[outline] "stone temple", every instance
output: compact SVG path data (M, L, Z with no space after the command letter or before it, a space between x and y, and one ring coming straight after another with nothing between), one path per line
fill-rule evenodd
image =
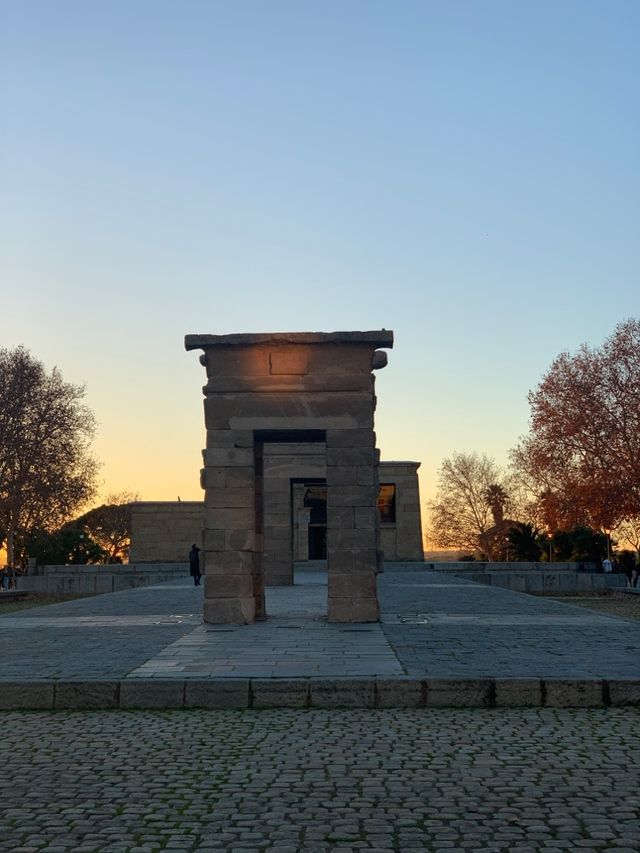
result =
M373 371L387 365L387 355L383 350L393 346L393 332L382 330L365 332L188 335L185 339L186 350L202 349L201 362L206 369L205 402L206 445L201 480L205 493L205 503L134 504L131 562L169 558L173 555L152 553L163 545L159 529L173 530L172 547L181 549L177 556L182 562L192 541L202 542L205 580L204 620L213 623L249 623L265 615L264 585L293 583L293 561L327 559L329 622L371 622L379 618L375 576L382 566L382 544L388 559L422 559L422 551L417 470L419 462L380 462L374 434L375 393Z

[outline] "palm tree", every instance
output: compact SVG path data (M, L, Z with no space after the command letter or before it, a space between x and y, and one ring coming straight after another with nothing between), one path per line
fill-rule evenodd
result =
M504 519L504 509L509 497L504 488L500 485L495 483L490 485L484 490L483 495L484 500L490 508L492 513L495 525L500 525Z
M526 562L538 562L542 555L543 551L541 543L541 534L539 530L532 525L527 523L519 523L514 525L509 529L508 536L509 548L513 550L515 560Z

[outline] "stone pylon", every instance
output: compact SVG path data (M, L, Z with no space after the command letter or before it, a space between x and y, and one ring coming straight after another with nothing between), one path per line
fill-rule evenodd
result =
M264 548L264 456L264 444L312 442L326 452L328 587L328 619L337 622L368 622L379 620L376 581L379 557L379 522L377 503L379 454L375 447L374 418L375 402L373 370L386 366L387 355L379 349L393 346L393 332L383 330L363 332L191 335L185 337L186 350L202 349L201 363L206 367L205 418L207 437L202 478L205 495L204 549L205 585L204 620L213 623L249 623L265 615L262 555Z

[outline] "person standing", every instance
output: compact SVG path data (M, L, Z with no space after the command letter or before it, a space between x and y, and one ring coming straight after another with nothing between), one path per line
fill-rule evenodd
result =
M200 549L194 543L189 554L190 574L194 580L194 586L200 585L201 575L199 560L199 555Z

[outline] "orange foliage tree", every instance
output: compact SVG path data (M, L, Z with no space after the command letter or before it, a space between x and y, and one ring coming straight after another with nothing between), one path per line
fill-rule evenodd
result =
M640 518L640 320L630 319L620 323L600 349L582 345L576 354L563 353L556 358L537 389L530 393L531 419L530 432L512 452L513 464L535 497L540 515L549 530L566 529L577 523L608 530L628 520Z

